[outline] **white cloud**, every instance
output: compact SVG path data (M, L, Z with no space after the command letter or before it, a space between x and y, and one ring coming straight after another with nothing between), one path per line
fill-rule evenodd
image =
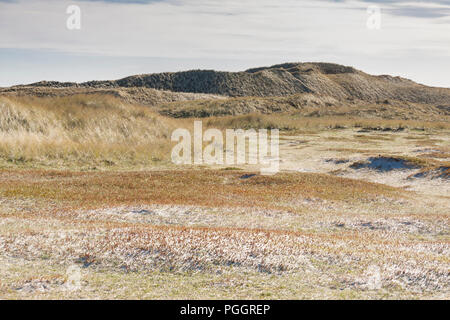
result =
M235 59L251 61L266 61L275 63L289 61L332 61L352 65L374 73L395 73L428 83L450 86L450 80L446 79L442 66L436 66L433 78L422 70L417 72L413 69L424 60L439 61L450 60L450 27L448 17L422 16L401 15L400 8L419 8L409 3L378 3L382 11L382 30L367 30L366 25L368 2L358 1L333 2L309 0L301 1L249 0L245 1L199 0L151 1L147 4L133 4L108 3L97 1L57 1L53 0L23 1L17 3L0 3L0 48L44 49L65 52L110 56L183 58L202 59ZM66 30L66 6L77 3L82 9L82 28L79 32ZM427 8L448 8L444 3L438 4L428 3ZM400 70L397 65L405 65ZM444 67L450 67L449 61Z

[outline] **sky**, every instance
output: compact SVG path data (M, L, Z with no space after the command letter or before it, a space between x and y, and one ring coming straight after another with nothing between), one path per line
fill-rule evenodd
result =
M0 0L0 86L23 84L44 80L76 81L116 79L135 74L196 69L211 69L229 71L241 71L249 68L289 62L332 62L351 66L371 74L387 74L409 78L417 82L433 86L450 87L450 0L415 1L411 0L218 0L80 0L76 1L56 0ZM67 12L68 7L74 5L80 9L79 21L73 11ZM80 21L79 28L68 28L68 22Z

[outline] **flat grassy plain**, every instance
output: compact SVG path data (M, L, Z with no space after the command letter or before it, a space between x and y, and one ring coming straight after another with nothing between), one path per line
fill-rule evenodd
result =
M205 127L232 128L282 128L280 143L281 173L263 177L256 166L176 166L170 163L170 133L173 128L192 126L193 119L170 119L139 106L126 105L114 99L96 95L71 98L2 98L0 168L0 299L101 299L432 299L450 299L450 183L445 173L448 168L449 139L448 123L387 119L350 119L338 116L313 118L279 114L232 116L204 119Z
M448 293L448 212L442 202L429 209L427 201L416 201L417 194L385 185L319 174L285 173L271 177L256 176L248 179L241 179L245 172L214 170L173 170L138 172L67 172L34 170L4 171L0 173L1 215L0 235L1 243L1 293L4 298L446 298ZM78 265L82 274L81 288L73 291L67 285L67 268Z

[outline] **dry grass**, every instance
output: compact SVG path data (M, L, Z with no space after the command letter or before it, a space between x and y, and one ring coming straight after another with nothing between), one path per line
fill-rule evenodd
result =
M4 170L0 176L0 238L1 242L0 295L7 298L299 298L445 298L448 293L448 215L419 201L408 192L378 184L317 174L281 174L274 177L254 176L247 179L240 178L245 172L218 170L198 170L139 172L79 172ZM81 290L68 291L66 269L72 265L80 266L82 274ZM360 210L365 207L369 208L367 213Z
M226 97L221 96L206 94L178 92L159 90L144 87L118 88L105 88L61 87L39 87L31 86L0 88L0 94L4 96L15 97L45 97L49 98L64 97L69 97L77 95L101 95L118 98L124 103L133 105L140 104L151 107L166 103L177 101L206 100L222 99Z
M0 165L4 167L43 167L81 169L85 170L100 169L138 169L169 165L171 143L169 138L173 129L181 127L192 130L193 119L173 119L164 117L153 112L151 108L127 103L121 98L102 94L91 93L56 97L0 96ZM340 115L308 116L298 113L278 113L270 115L254 114L204 118L204 128L212 127L221 129L234 128L277 128L287 133L316 133L330 129L337 130L345 128L359 128L363 131L394 131L406 129L431 131L449 128L448 122L407 120L370 119ZM422 137L421 142L426 143L431 141ZM377 137L378 140L391 138L389 137ZM185 101L179 103L192 103L192 101ZM362 135L361 140L367 139Z
M68 202L75 206L118 205L140 203L181 204L191 204L211 206L241 206L245 203L249 207L256 205L274 208L290 208L293 200L306 198L317 198L353 202L373 202L382 197L396 198L405 195L398 189L379 184L319 174L298 173L294 174L280 174L273 176L256 176L246 179L240 178L249 172L217 170L174 170L135 172L79 172L41 171L21 171L0 171L0 178L3 182L0 186L0 194L6 197L51 199L55 201Z
M428 105L396 101L374 103L358 100L352 100L338 101L330 97L307 94L298 94L286 97L245 97L221 99L195 100L189 101L165 103L155 106L155 110L164 115L177 118L189 118L196 117L203 118L244 115L249 114L262 114L266 115L277 114L288 114L297 118L342 118L379 120L385 120L393 122L396 120L409 121L416 124L418 128L423 127L421 123L436 122L436 127L448 128L449 115L433 105Z
M114 98L102 95L78 95L69 97L49 98L11 97L0 97L0 157L3 165L25 165L29 164L58 167L63 166L87 167L100 166L120 166L124 165L145 166L151 165L155 161L162 161L169 154L167 142L170 137L171 122L151 112L148 108L125 104Z
M448 152L448 123L407 120L366 119L341 115L305 116L301 114L243 115L204 119L204 128L279 128L285 131L280 140L281 173L274 176L249 175L258 169L244 166L211 168L166 166L164 161L170 154L170 131L178 126L192 129L193 119L171 119L155 114L148 108L125 103L120 99L96 94L54 98L0 97L0 158L5 168L0 169L0 298L232 298L236 299L351 298L429 298L448 299L450 293L449 254L449 215L448 180L423 177L408 180L407 176L419 170L435 170L443 165L441 152ZM373 170L352 170L350 164L386 154L419 169L378 173ZM67 267L80 266L82 275L81 289L72 291L68 285ZM358 178L352 179L327 174L340 167L341 174ZM51 165L66 170L48 170ZM95 167L108 170L89 170Z
M205 120L206 125L210 127L225 128L242 128L246 129L251 128L278 129L283 131L303 133L314 132L333 129L336 130L347 128L359 128L363 131L397 131L406 129L415 130L450 130L449 122L437 121L403 120L387 119L373 119L360 117L342 116L307 117L297 114L274 114L268 115L252 113L245 115L217 117L210 117Z

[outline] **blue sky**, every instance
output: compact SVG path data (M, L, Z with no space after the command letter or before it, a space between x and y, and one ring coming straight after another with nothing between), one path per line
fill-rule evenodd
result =
M98 79L114 79L133 74L194 69L198 68L236 71L254 67L292 61L322 61L346 64L370 73L400 75L428 85L450 87L450 0L418 1L300 0L139 0L132 1L114 0L90 0L76 1L54 0L0 0L0 86L28 83L42 80L79 81ZM66 29L67 7L74 4L81 8L81 30ZM381 9L381 27L378 31L367 28L368 7L375 5Z

